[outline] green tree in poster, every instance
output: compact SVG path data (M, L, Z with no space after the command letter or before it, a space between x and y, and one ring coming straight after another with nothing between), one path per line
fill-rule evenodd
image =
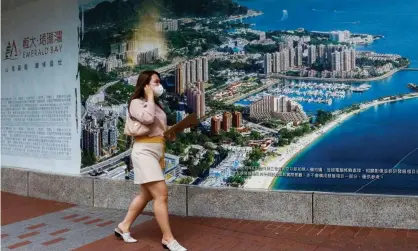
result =
M251 139L254 140L259 140L263 139L263 137L259 132L255 131L251 131L250 136Z
M234 187L242 186L245 182L245 178L243 176L237 175L233 175L235 176L232 176L227 179L227 183Z
M317 117L316 122L317 124L321 124L323 125L327 123L328 121L332 120L333 116L331 112L324 111L322 110L318 110L317 113Z
M257 147L254 147L252 151L250 153L248 157L249 160L253 161L257 161L264 157L264 153L261 148Z
M193 178L191 177L185 177L183 178L182 178L176 183L181 184L190 184L193 180Z
M89 166L95 164L97 160L96 161L96 157L93 152L87 151L83 151L82 154L82 161L81 161L83 166Z

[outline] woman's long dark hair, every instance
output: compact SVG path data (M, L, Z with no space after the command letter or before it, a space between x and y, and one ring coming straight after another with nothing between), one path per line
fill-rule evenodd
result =
M135 90L129 101L128 106L128 111L132 100L140 98L145 98L145 89L144 91L145 86L149 84L154 74L158 76L160 79L160 75L158 72L151 70L146 70L148 71L143 71L138 77L138 79L136 85ZM157 98L154 95L154 100L157 105L162 109L163 109Z

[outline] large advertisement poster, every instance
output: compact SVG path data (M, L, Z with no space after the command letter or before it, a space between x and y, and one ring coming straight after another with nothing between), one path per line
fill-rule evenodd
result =
M417 1L409 0L385 5L373 0L362 1L352 0L336 2L325 0L312 1L230 0L137 0L81 0L73 1L36 1L2 14L2 165L25 167L113 179L133 179L134 173L129 169L132 140L123 133L127 110L127 103L134 90L138 76L142 71L150 69L160 72L165 92L160 99L168 118L168 124L172 125L195 112L202 122L196 127L187 129L166 145L166 182L203 186L367 193L418 194L418 57L416 52L418 15L413 11Z
M101 177L118 179L127 176L123 171L129 163L130 140L122 134L127 101L132 93L139 73L147 69L154 69L162 73L162 81L167 91L161 100L166 108L169 124L174 124L192 111L202 118L201 124L178 135L176 141L167 143L166 170L167 182L190 184L203 186L369 193L418 194L418 125L417 72L418 60L415 46L418 40L415 30L418 16L410 7L417 5L415 1L400 1L387 5L374 1L316 1L224 0L210 1L200 0L183 2L174 0L140 1L131 0L121 1L80 0L80 16L83 23L83 36L80 55L81 93L84 106L82 146L84 173Z
M81 128L80 117L80 95L77 63L79 50L78 31L79 23L77 2L73 0L41 0L37 1L29 1L25 4L2 12L1 69L1 166L17 167L71 174L80 174L80 152L79 148Z

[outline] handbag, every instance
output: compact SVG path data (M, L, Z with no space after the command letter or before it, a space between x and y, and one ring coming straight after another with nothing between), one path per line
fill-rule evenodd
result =
M141 136L146 135L150 132L150 128L146 125L143 124L133 117L131 115L129 111L127 113L124 131L124 134L130 136Z

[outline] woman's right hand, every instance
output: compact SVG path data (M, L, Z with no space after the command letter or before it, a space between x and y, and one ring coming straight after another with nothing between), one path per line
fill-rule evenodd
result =
M166 138L171 141L175 141L176 139L176 133L172 133L168 135L167 134Z
M146 85L144 88L145 94L147 98L148 101L154 101L154 94L153 90L150 85Z

